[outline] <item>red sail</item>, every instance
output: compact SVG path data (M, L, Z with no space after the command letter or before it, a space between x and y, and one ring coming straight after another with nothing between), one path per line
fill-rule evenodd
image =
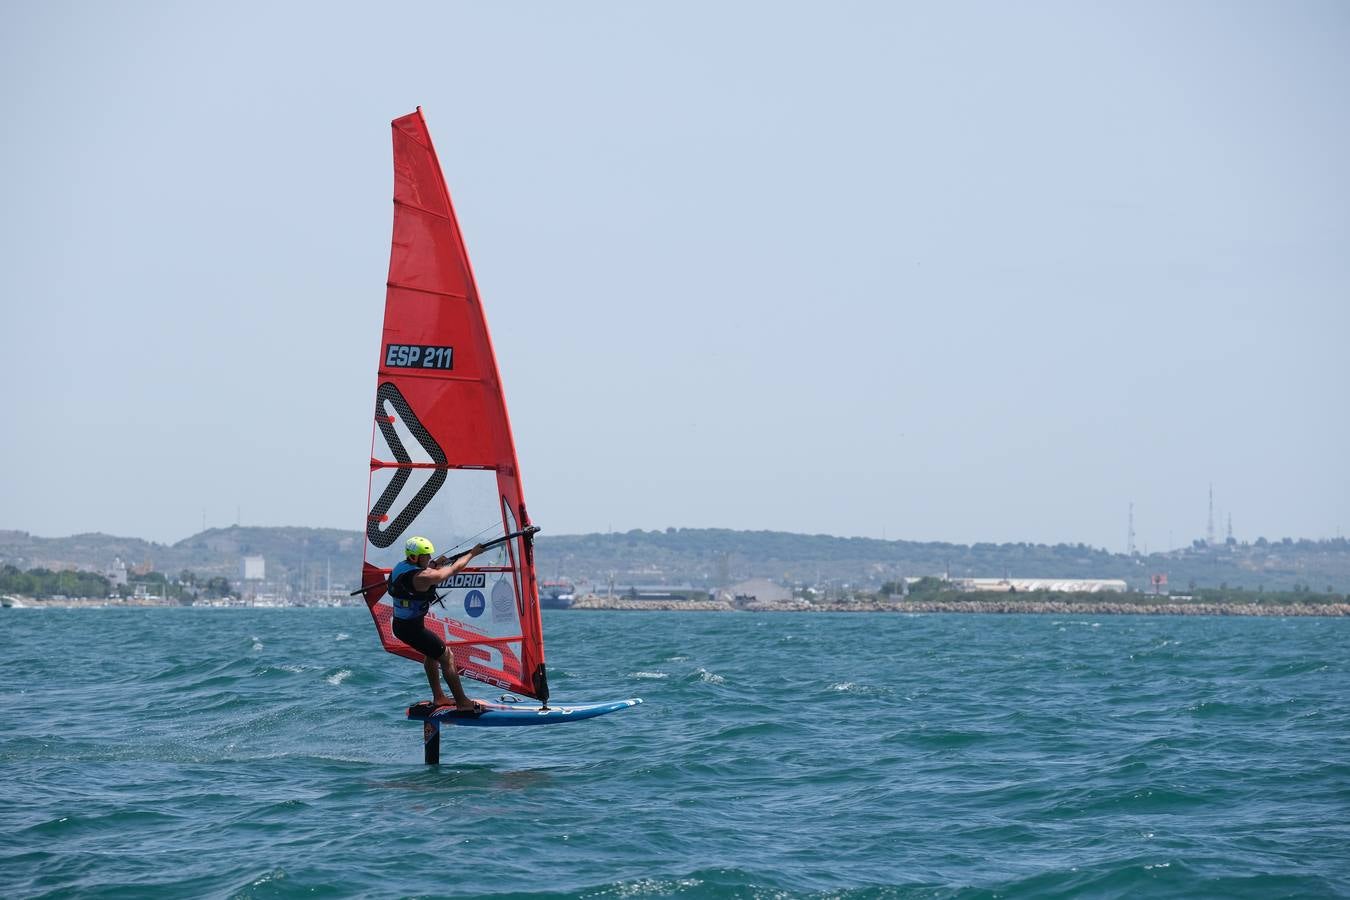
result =
M421 109L393 121L394 220L383 334L379 358L363 585L371 588L365 595L385 650L420 661L423 657L391 634L391 608L381 585L389 569L402 558L405 539L417 534L433 540L439 553L503 537L529 527L509 419L486 321L454 210ZM469 677L539 699L548 697L531 535L504 540L496 549L476 558L462 574L440 588L442 599L425 620L454 650L459 669Z

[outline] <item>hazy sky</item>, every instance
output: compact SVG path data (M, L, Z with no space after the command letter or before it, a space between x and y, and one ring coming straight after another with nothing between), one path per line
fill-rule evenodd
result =
M1350 526L1350 6L1343 2L893 3L70 3L11 0L0 5L0 282L3 378L13 399L0 431L0 526L52 536L95 530L167 541L229 523L362 528L391 218L390 119L423 106L460 216L498 353L532 516L549 533L706 526L945 541L1081 541L1123 551L1131 501L1140 546L1155 550L1203 536L1211 481L1220 538L1230 512L1236 537L1333 537Z

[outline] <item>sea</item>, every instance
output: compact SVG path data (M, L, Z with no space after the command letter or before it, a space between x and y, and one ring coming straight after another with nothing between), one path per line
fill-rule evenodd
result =
M584 723L524 728L444 728L440 766L424 765L419 724L405 720L404 708L428 695L421 666L383 652L365 609L0 609L0 895L6 898L649 897L1011 898L1024 897L1350 897L1350 620L1333 618L546 611L543 621L555 704L642 697L642 705ZM470 682L471 694L495 698L501 691Z

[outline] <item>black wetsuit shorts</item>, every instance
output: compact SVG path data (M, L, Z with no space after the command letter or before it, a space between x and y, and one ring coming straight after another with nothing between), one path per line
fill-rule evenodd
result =
M405 619L394 617L392 621L393 634L401 641L432 659L439 659L444 652L445 645L441 638L425 627L423 617Z

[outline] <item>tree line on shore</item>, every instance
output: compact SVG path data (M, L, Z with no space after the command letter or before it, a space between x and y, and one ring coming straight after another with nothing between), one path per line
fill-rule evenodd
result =
M217 598L231 596L232 590L229 580L220 576L208 577L184 570L175 578L153 571L136 577L126 585L114 586L109 579L99 573L77 570L52 570L40 567L22 571L17 567L9 564L0 567L0 593L12 594L40 599L63 597L98 598L133 596L139 588L149 595L188 602L198 598Z

